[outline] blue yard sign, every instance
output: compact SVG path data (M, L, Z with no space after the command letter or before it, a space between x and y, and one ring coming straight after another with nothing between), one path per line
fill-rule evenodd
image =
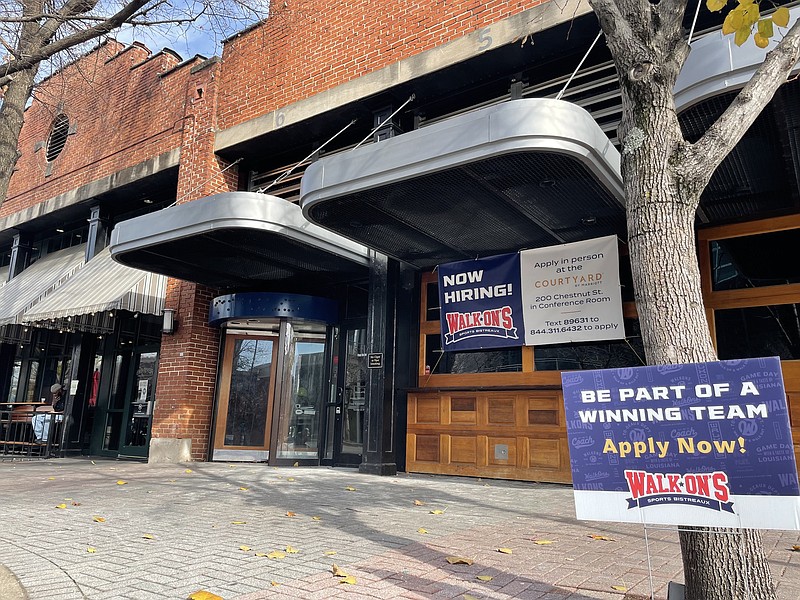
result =
M464 261L440 265L438 270L442 331L442 347L445 351L466 350L521 346L523 335L519 253L514 253L481 259Z
M704 363L571 372L562 372L562 378L577 518L582 519L665 524L800 530L800 493L786 399L778 357Z

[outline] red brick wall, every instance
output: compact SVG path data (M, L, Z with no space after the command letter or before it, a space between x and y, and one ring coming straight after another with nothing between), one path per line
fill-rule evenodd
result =
M206 460L211 426L219 343L219 329L208 326L210 303L215 294L214 290L195 284L172 279L169 284L165 307L176 309L176 318L179 324L176 335L162 336L156 403L151 432L151 438L190 438L192 442L192 459ZM187 107L183 132L177 198L179 204L214 194L237 189L238 175L235 165L230 165L213 154L217 91L218 62L210 61L194 68L187 81L185 102Z
M151 438L190 438L192 442L192 459L206 460L211 424L219 342L219 330L208 326L208 319L211 300L215 295L214 291L198 284L170 279L165 306L176 308L178 325L175 334L162 336L156 397L151 433Z
M181 146L186 90L191 69L191 63L161 76L179 63L179 59L170 53L151 54L144 46L137 45L127 48L112 40L46 80L37 88L33 102L27 110L19 142L20 158L11 181L8 198L0 209L1 218ZM47 142L53 118L62 110L76 127L76 132L68 137L63 151L51 164L51 171L48 176L44 148L35 151L37 142Z
M273 2L272 14L263 24L228 42L224 47L219 116L219 127L224 129L344 83L455 39L542 3L547 0L423 0L415 2L388 2L381 0L280 0Z

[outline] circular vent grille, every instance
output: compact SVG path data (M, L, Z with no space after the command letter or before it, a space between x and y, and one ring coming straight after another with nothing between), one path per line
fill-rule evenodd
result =
M50 162L56 159L62 151L65 145L69 131L69 118L64 114L60 114L54 119L48 139L46 151L46 160Z

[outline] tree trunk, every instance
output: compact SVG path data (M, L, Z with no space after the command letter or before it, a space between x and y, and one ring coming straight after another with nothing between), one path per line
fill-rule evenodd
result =
M16 73L14 78L8 85L0 109L0 206L5 201L8 191L9 183L19 156L18 145L19 136L24 120L24 112L26 104L31 95L38 67L38 63L34 68ZM28 150L33 152L33 147Z
M689 51L681 27L682 5L662 0L660 4L606 0L592 0L613 56L620 81L623 114L618 133L622 143L622 167L630 256L636 303L647 361L650 365L717 361L706 317L701 288L694 227L699 198L712 173L689 172L691 146L683 139L674 104L673 87ZM680 536L687 600L775 600L774 587L758 531L682 529Z

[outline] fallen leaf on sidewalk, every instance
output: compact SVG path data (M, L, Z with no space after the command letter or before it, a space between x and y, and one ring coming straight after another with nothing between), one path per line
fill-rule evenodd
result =
M614 539L606 536L598 535L594 534L590 534L587 536L594 540L607 541L615 541Z
M614 590L622 592L627 592L628 588L625 586L617 585L613 585L610 587Z
M348 486L344 488L347 491L357 491L356 488L355 488L351 486Z
M64 503L58 505L56 505L55 508L60 509L66 509L67 507L68 506Z
M248 491L249 488L245 487L238 487L239 491Z
M98 523L102 523L106 521L107 520L103 517L99 516L94 515L96 516L93 516L93 521Z
M800 545L794 545L788 550L796 552L800 552Z
M294 482L295 480L295 478L291 477L289 477L285 480L289 482Z
M418 533L423 534L428 534L428 530L427 530L424 528L419 528L417 531Z
M269 582L271 583L271 586L275 587L280 586L280 583L276 581L272 580L274 581Z
M121 485L125 485L129 482L122 480L117 480L116 483L121 486Z
M152 534L146 533L142 535L142 537L143 539L152 540L154 539L154 536Z
M299 462L295 462L293 465L293 467L299 467Z
M485 575L479 575L475 578L481 581L486 582L491 581L493 578L493 576Z
M96 553L96 549L93 547L87 547L87 552L90 553Z
M266 557L269 555L266 553L260 552L256 552L254 555L257 557Z
M449 556L445 558L447 562L452 565L462 564L467 565L474 565L474 561L471 559L462 557L454 556Z
M479 600L477 597L467 593L466 593L462 595L463 600Z
M200 590L191 594L187 597L187 600L223 600L223 598L217 595L210 592L204 590Z
M415 499L412 503L416 506L423 506L427 503Z
M243 545L239 547L239 550L246 552L249 552L251 549L251 547L244 545Z
M316 521L320 521L323 519L319 516L311 516L312 520Z
M441 515L445 513L445 510L436 509L429 511L429 514L437 515Z
M246 521L232 521L231 524L237 525L241 525L246 524Z
M337 577L346 577L349 575L344 570L334 563L332 565L332 574Z
M509 548L499 548L498 547L497 552L505 554L513 554L513 550Z
M350 584L352 585L357 583L357 581L355 577L351 576L346 576L340 580L340 584Z
M285 553L281 551L276 550L271 552L267 555L268 558L273 559L282 559L286 557Z
M328 551L324 551L324 555L331 556L337 554L337 552L332 550L326 550Z
M193 470L191 469L187 469L184 471L186 474L190 474L193 473Z
M296 513L291 511L287 511L286 514L286 516L291 518L296 516Z
M295 548L290 545L287 545L285 552L288 554L295 554L299 553L299 550Z
M553 541L544 539L538 540L534 539L533 542L537 545L548 545L553 543Z
M74 506L81 506L81 504L80 502L76 502L75 501L71 502L71 505Z
M47 479L50 481L52 481L56 479L55 477L48 477Z

